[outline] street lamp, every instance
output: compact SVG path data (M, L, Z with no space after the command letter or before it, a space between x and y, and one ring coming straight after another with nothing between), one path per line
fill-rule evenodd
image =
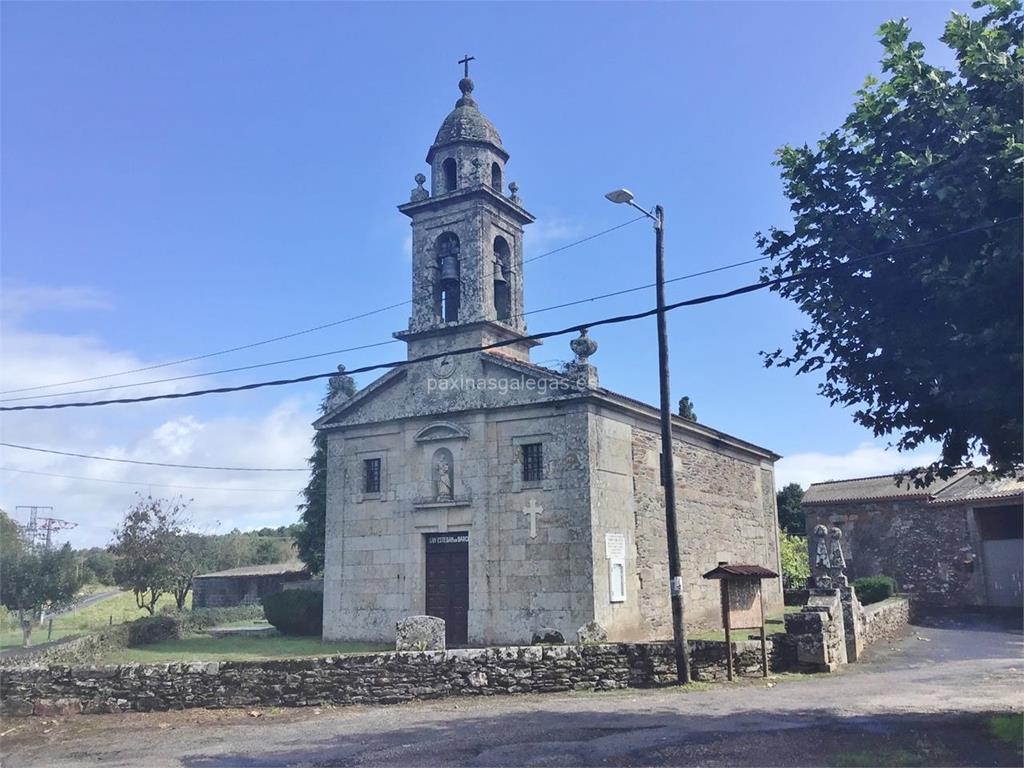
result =
M688 651L684 619L681 570L676 515L669 377L667 332L664 287L664 209L658 204L651 213L635 203L633 193L627 189L621 188L604 195L609 201L619 204L628 204L653 220L656 238L656 282L660 396L660 411L662 454L661 463L665 504L666 536L668 543L668 557L674 646L678 683L690 683Z

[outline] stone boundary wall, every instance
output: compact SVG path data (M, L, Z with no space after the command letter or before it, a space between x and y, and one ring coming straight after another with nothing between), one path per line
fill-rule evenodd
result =
M0 669L0 716L14 716L234 707L387 704L451 696L484 695L652 687L674 683L675 669L671 643L647 644L602 644L575 646L537 646L347 655L310 659L252 662L218 662L94 667L40 666ZM725 642L691 641L691 665L696 681L725 678ZM735 667L739 675L761 675L759 642L753 641L733 642ZM774 648L769 644L769 659L775 659Z
M865 645L869 647L877 642L891 642L906 633L910 622L910 601L904 596L893 596L881 602L864 606L863 610L865 619L864 628L864 637Z
M128 643L128 625L122 624L97 632L75 637L59 640L41 647L34 651L30 648L24 653L7 657L0 657L0 668L11 668L46 665L86 664L97 659L109 651L127 647Z

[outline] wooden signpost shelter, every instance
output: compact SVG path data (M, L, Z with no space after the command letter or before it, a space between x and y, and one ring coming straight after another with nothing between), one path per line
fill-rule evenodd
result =
M778 578L778 574L766 568L756 565L734 565L722 562L715 568L702 576L706 579L715 579L720 580L722 616L725 633L728 681L733 679L732 630L745 629L758 629L760 634L763 677L768 677L768 663L765 628L764 603L761 581L768 578Z

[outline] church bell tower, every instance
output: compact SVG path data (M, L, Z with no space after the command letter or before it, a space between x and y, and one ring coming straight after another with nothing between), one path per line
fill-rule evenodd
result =
M526 333L523 304L523 227L535 220L522 206L515 183L508 184L508 194L503 191L506 164L509 157L493 124L480 112L472 94L475 86L468 73L470 56L460 61L466 69L458 85L462 95L442 124L425 158L430 167L430 189L425 188L427 177L419 173L409 201L398 208L411 219L413 260L412 311L408 329L394 335L407 342L409 358L458 348L480 346L502 340L521 339ZM523 339L495 351L525 361L534 342Z

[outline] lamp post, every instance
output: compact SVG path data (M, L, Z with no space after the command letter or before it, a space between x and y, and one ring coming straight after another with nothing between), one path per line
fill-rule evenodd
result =
M617 189L604 196L613 203L627 204L640 211L654 222L655 236L657 316L659 363L661 441L662 447L661 465L665 504L666 531L675 659L678 683L690 683L689 659L684 618L683 594L676 514L672 442L672 436L667 333L664 288L664 209L658 204L651 213L635 203L633 194L627 189Z

